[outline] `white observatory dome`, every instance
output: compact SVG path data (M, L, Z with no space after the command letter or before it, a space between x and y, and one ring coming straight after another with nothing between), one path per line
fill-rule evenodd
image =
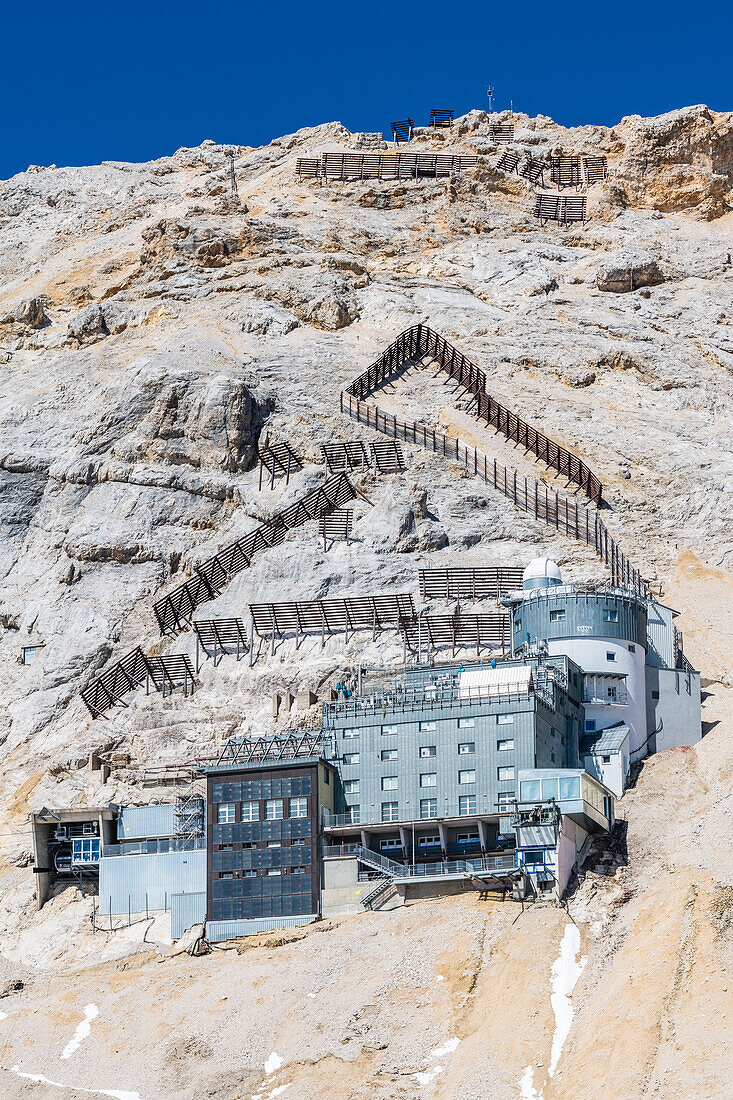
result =
M562 584L561 572L557 564L547 557L532 559L523 572L523 589L546 588Z

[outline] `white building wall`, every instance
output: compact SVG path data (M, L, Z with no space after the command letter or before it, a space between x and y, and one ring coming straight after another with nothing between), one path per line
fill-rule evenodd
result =
M594 755L590 754L583 757L583 762L586 772L610 789L616 797L621 797L624 791L625 779L628 769L628 760L626 752L610 753L610 763L604 763L602 755Z
M630 729L629 749L632 761L646 754L647 728L645 655L644 647L636 643L632 653L627 642L616 639L591 637L550 639L548 646L550 655L565 654L587 672L626 674L627 704L621 705L585 704L586 719L596 719L596 729L600 730L620 722L626 723ZM614 653L615 660L608 660L607 653Z

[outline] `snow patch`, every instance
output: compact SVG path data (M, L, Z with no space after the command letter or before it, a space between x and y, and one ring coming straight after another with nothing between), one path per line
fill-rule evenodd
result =
M571 1000L573 990L587 962L587 957L578 958L580 950L580 932L576 924L568 924L565 929L560 945L560 954L553 964L551 972L551 995L550 999L555 1018L555 1023L548 1076L553 1077L558 1064L563 1047L571 1028L574 1015ZM539 1093L535 1090L533 1081L534 1071L532 1065L527 1065L519 1084L521 1100L543 1100L544 1088L540 1089Z
M528 1064L520 1081L520 1096L521 1100L536 1100L537 1094L533 1085L533 1067Z
M4 1012L0 1011L0 1021L7 1019L9 1014Z
M441 1046L434 1048L431 1052L431 1057L439 1058L455 1051L460 1043L460 1039L456 1038L450 1038L444 1042Z
M283 1058L278 1055L274 1050L264 1063L264 1071L269 1076L278 1070L283 1064Z
M82 1087L78 1085L69 1085L51 1080L43 1075L23 1072L17 1066L13 1066L10 1072L21 1078L40 1083L64 1090L68 1089L93 1095L110 1097L114 1100L143 1100L138 1092L119 1090L91 1089Z
M67 1044L60 1056L63 1059L68 1059L79 1047L84 1039L89 1035L91 1028L91 1022L98 1016L99 1012L98 1006L92 1003L85 1006L84 1010L84 1018L77 1026L73 1037Z
M587 957L578 958L580 950L580 932L576 924L570 924L566 926L560 947L560 954L552 968L552 988L551 1003L555 1017L555 1031L553 1037L550 1064L548 1071L549 1078L553 1077L565 1042L570 1031L574 1015L571 999L571 995L587 961Z
M442 1072L442 1066L439 1065L428 1071L415 1073L414 1076L419 1085L424 1085L429 1084L436 1076Z
M291 1087L290 1083L275 1087L267 1096L267 1100L275 1100L275 1098L281 1096L285 1091Z
M445 981L445 979L444 975L438 974L436 977L436 982L440 982Z

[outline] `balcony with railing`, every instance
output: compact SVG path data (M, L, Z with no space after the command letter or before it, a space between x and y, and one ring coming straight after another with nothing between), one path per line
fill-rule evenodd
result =
M582 699L583 703L624 706L628 704L628 696L625 674L593 673L586 673L583 677L583 692Z

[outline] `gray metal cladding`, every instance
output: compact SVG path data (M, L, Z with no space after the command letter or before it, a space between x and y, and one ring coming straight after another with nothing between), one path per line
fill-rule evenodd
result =
M568 638L610 638L647 647L647 614L645 601L631 594L612 591L605 593L585 593L559 587L537 590L513 608L513 642L515 650L524 643L528 634L532 640L554 640ZM614 614L617 621L611 621L603 612Z
M251 919L212 921L206 923L206 938L212 944L241 936L254 935L258 933L285 928L297 927L311 923L318 919L316 913L303 916L289 917L255 918Z
M172 852L149 855L118 856L100 860L99 871L99 905L102 919L111 911L113 915L125 914L129 911L139 913L149 909L164 909L170 907L170 899L172 894L206 892L206 849L189 852Z
M120 812L117 825L117 837L120 841L144 838L171 836L175 834L175 804L155 804L146 806L128 807L123 807Z
M674 615L672 610L660 604L650 601L648 605L648 646L646 663L651 666L659 668L674 669L676 665Z
M173 894L169 899L171 918L171 936L173 940L177 940L190 928L194 925L204 923L206 914L206 893L201 891L196 893L187 893Z

